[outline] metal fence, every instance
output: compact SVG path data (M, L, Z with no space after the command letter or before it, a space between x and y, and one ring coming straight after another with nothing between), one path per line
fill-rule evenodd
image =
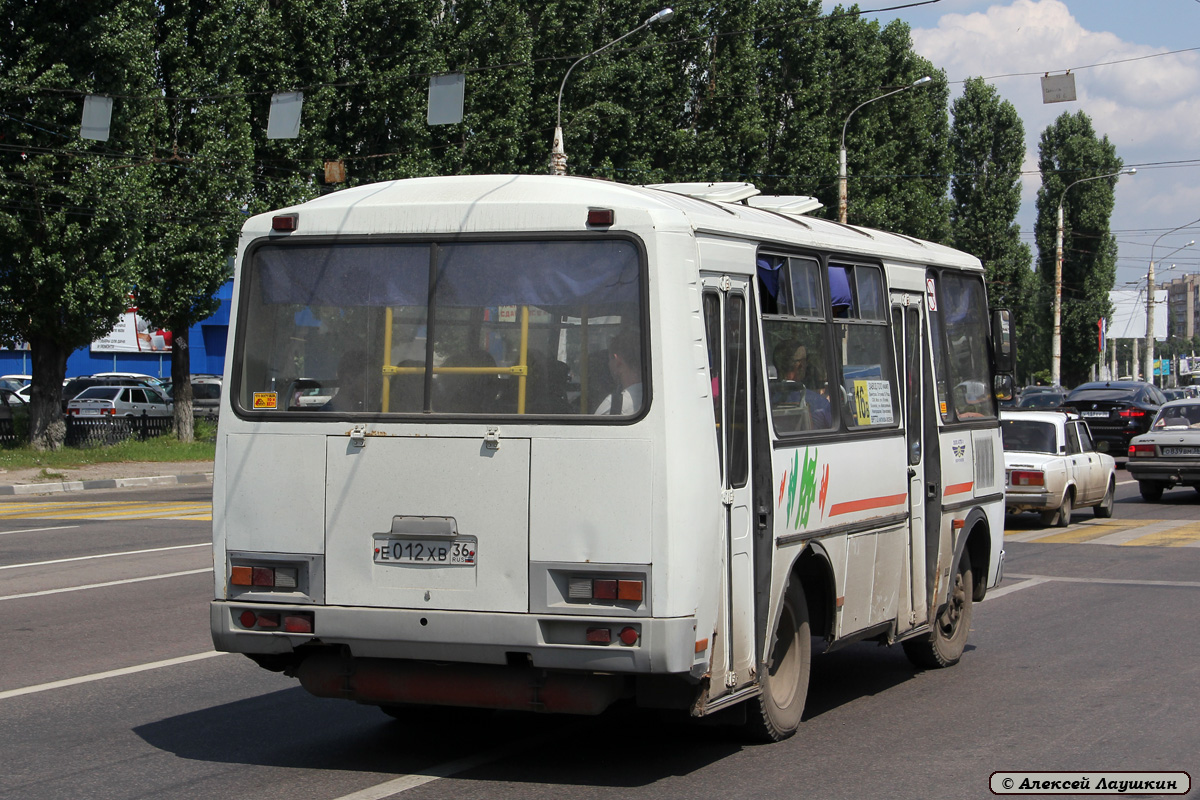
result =
M138 417L130 417L86 419L75 417L66 417L66 445L81 447L115 444L134 437L144 440L171 432L173 428L173 416L153 416L143 415Z

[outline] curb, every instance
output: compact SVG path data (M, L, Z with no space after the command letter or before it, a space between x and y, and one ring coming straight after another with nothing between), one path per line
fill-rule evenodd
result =
M100 489L129 488L156 486L171 486L185 484L212 482L213 472L173 475L75 481L52 482L33 484L0 485L0 496L48 494L72 492Z

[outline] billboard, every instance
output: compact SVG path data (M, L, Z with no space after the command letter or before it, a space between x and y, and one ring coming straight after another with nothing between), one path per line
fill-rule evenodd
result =
M93 342L90 349L93 354L104 353L136 353L140 352L171 353L172 333L163 329L155 329L143 318L137 314L137 308L129 308L119 319L115 327L105 336Z

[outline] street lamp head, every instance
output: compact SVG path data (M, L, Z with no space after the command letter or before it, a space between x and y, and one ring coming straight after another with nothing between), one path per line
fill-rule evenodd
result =
M567 157L565 153L561 121L562 98L567 80L574 68L583 61L603 51L634 34L657 22L671 19L675 12L670 8L664 8L654 14L635 28L576 60L568 69L562 80L558 94L556 125L551 152L550 166L551 174L560 175L566 175Z
M911 84L910 88L914 88L922 86L932 82L932 78L929 76L924 76L915 81Z
M1136 168L1127 168L1129 169L1122 170L1120 174L1135 175L1137 171Z

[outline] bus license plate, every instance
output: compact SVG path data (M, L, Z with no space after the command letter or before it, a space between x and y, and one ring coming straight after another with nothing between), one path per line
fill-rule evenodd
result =
M1200 447L1192 446L1165 446L1160 448L1163 456L1173 456L1196 455L1200 455Z
M428 564L442 566L474 566L476 562L477 539L472 538L458 538L453 540L437 539L384 539L374 540L374 563L417 564Z

